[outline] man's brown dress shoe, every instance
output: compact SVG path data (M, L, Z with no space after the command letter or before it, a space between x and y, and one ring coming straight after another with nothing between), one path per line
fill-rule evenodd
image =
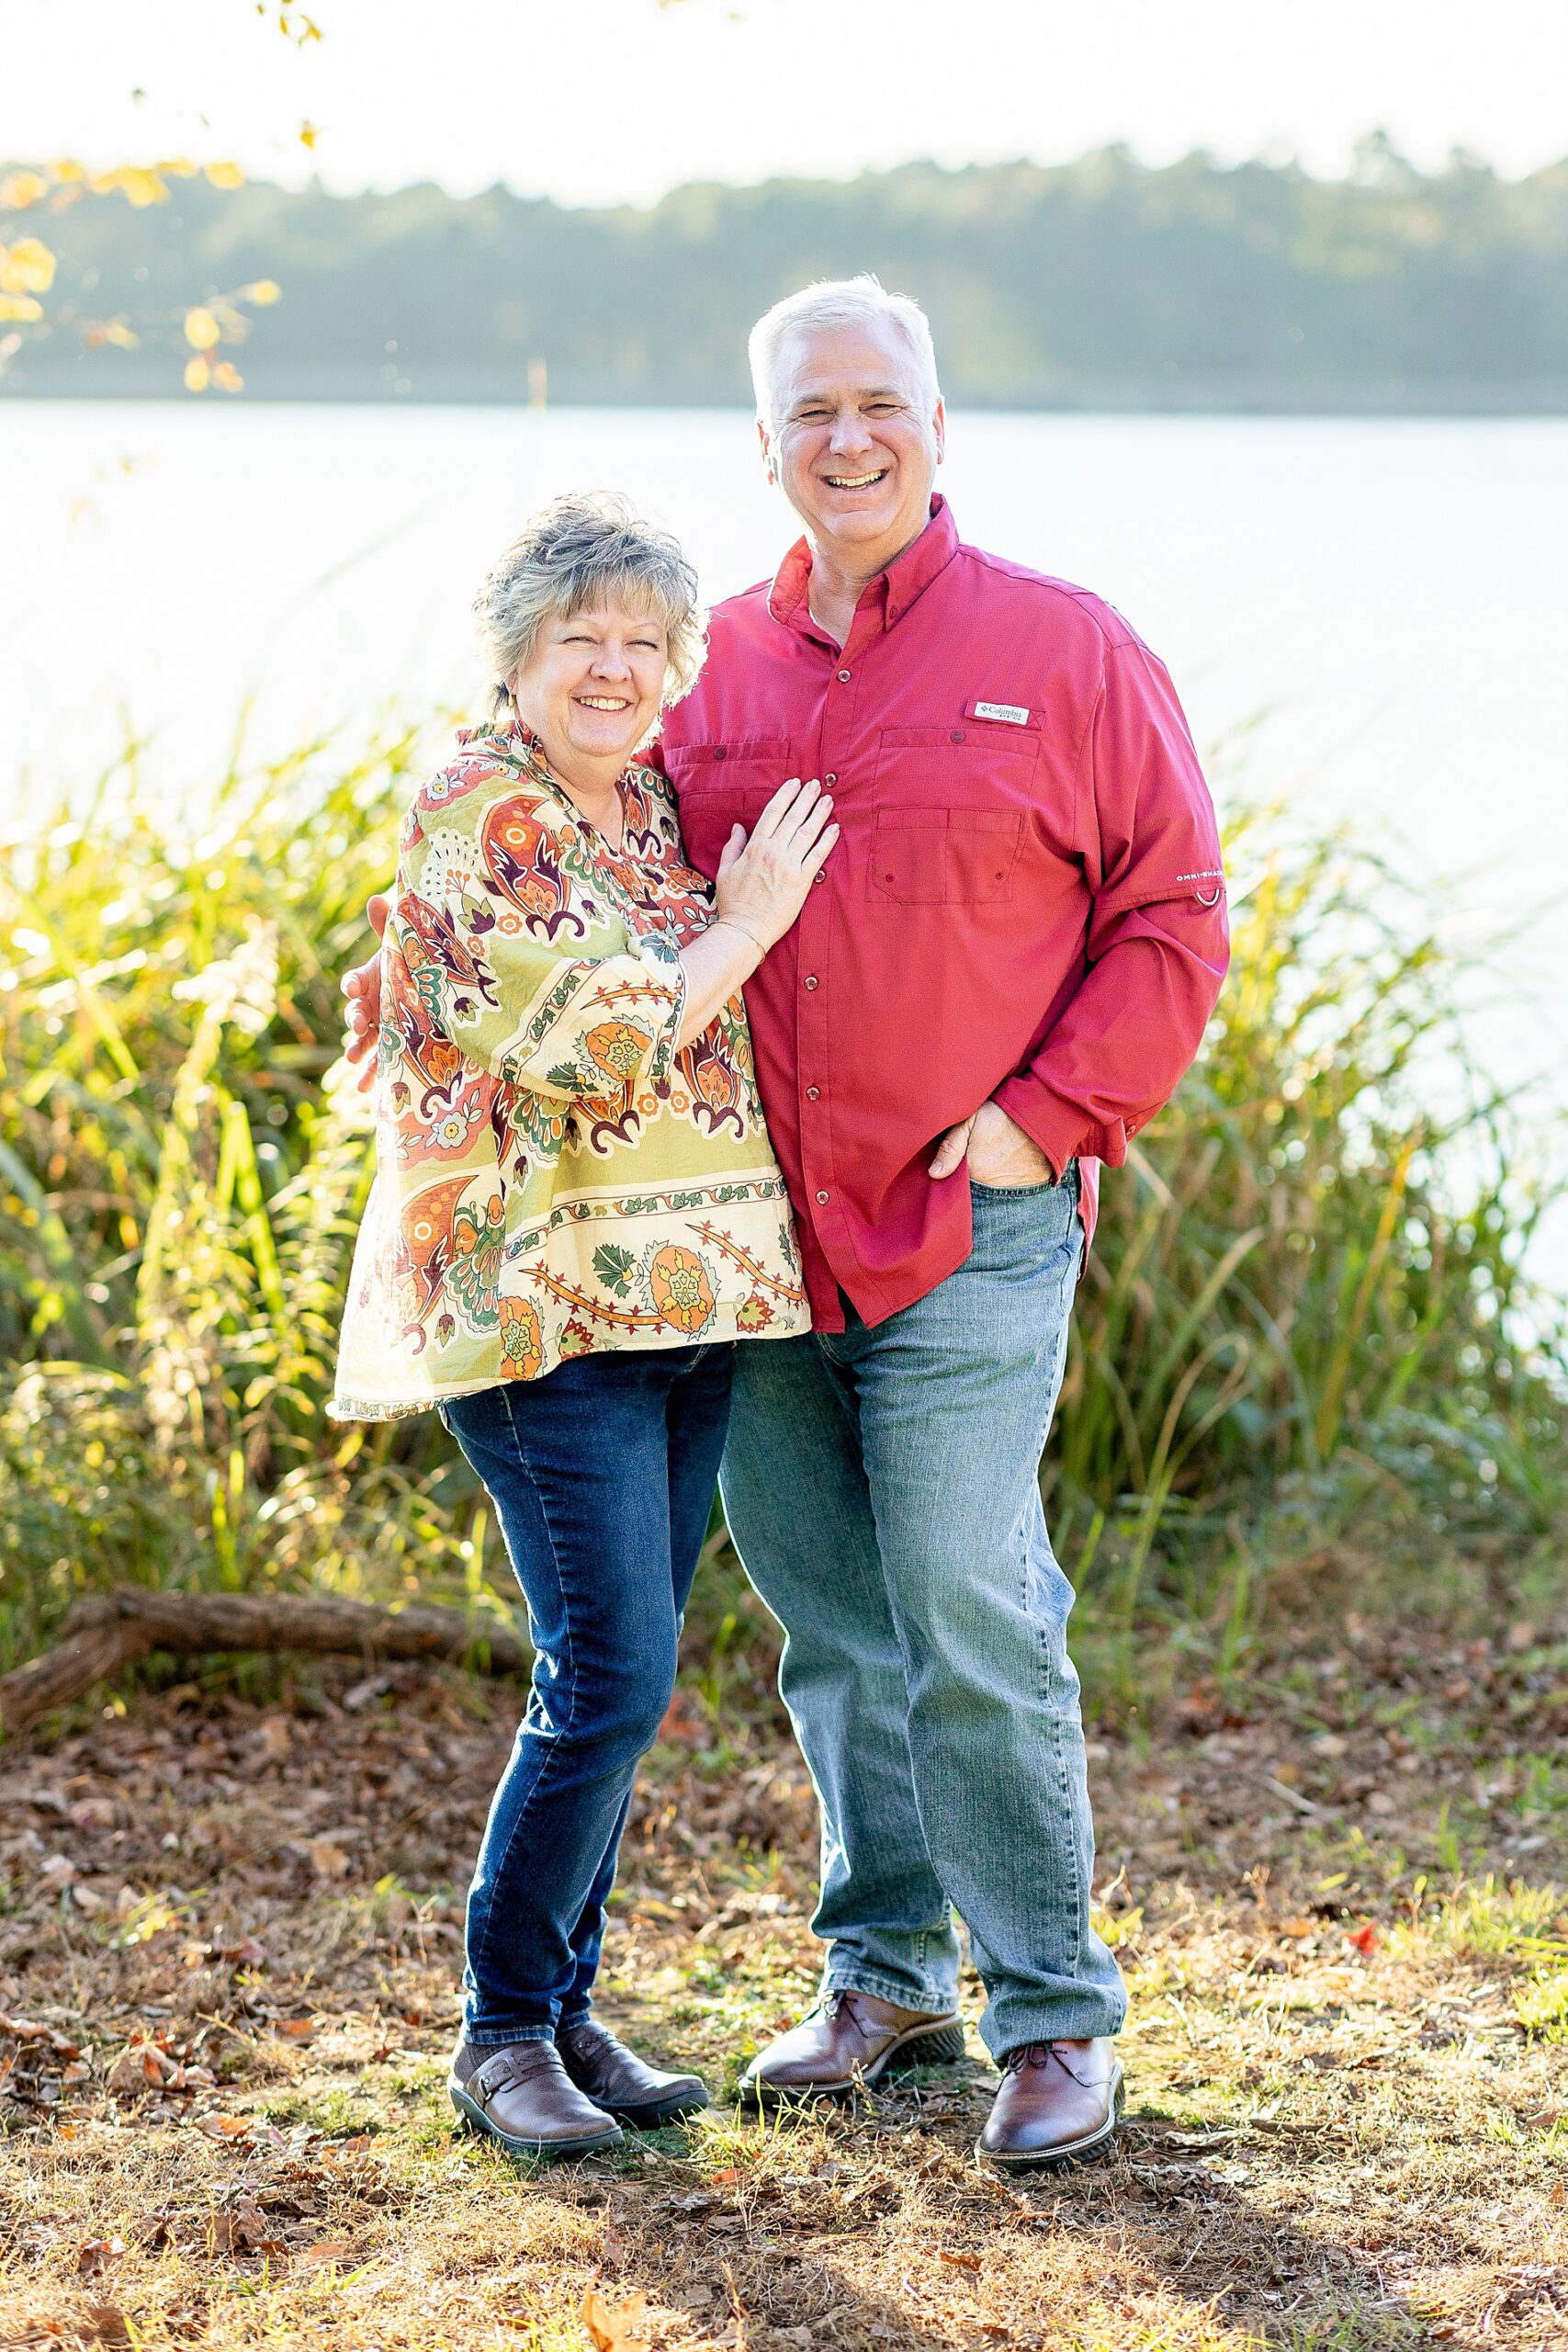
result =
M1111 2038L1059 2040L1025 2045L1009 2053L1004 2062L1004 2076L987 2125L976 2144L976 2153L1004 2170L1028 2170L1083 2162L1106 2150L1113 2139L1123 2103L1122 2073Z
M572 2082L552 2041L529 2041L491 2048L458 2043L448 2081L448 2094L456 2109L471 2126L499 2141L513 2154L560 2158L592 2154L620 2145L624 2136L615 2120L593 2104Z
M623 2124L637 2130L655 2130L679 2117L705 2109L709 2102L706 2087L695 2075L671 2073L650 2067L600 2023L591 2018L557 2030L556 2046L571 2081L599 2108Z
M788 2099L844 2096L861 2085L873 2085L886 2072L959 2058L964 2051L963 2025L955 2013L938 2015L906 2010L874 1996L852 1990L829 1991L798 2025L766 2047L750 2064L741 2078L739 2098L747 2103L771 2109Z

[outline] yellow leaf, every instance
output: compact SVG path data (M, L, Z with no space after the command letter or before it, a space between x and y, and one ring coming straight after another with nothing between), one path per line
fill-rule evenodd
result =
M17 210L27 209L40 201L49 192L49 182L39 173L24 170L10 175L0 183L0 209Z
M83 166L72 158L55 160L51 168L54 179L61 183L82 183L86 176Z
M173 176L190 177L197 175L198 166L188 157L181 156L174 158L160 160L155 168L161 174Z
M30 237L18 240L7 248L0 245L0 290L14 294L28 294L47 291L52 284L56 269L55 255L39 239Z
M210 184L220 189L230 190L238 188L244 184L244 175L240 166L231 161L220 161L206 166L206 175Z
M243 379L238 369L230 361L220 361L212 370L212 381L215 387L226 392L236 393L243 389Z
M0 293L0 321L32 322L42 318L42 307L33 297L15 296Z
M122 193L135 209L170 201L168 189L156 171L146 167L127 165L92 176L88 184L94 194Z
M299 133L299 142L308 149L313 150L321 134L320 127L305 120L300 126Z
M186 312L185 320L185 334L186 341L198 352L209 351L221 340L219 323L211 310L197 306Z
M210 367L205 358L198 356L192 358L187 362L184 373L185 385L188 390L198 393L207 390L210 379Z
M140 338L124 320L112 320L104 326L104 340L116 347L123 349L132 349L139 346Z
M240 299L248 300L254 304L262 306L273 304L280 299L282 290L277 282L269 278L257 281L242 289Z

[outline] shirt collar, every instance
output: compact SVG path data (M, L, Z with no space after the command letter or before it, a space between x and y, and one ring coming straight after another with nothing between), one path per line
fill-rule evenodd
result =
M917 538L862 593L861 610L872 597L881 604L883 629L890 629L953 559L960 543L948 503L940 494L932 494L930 521ZM768 600L770 615L778 622L806 633L818 634L811 620L808 601L811 559L808 543L803 536L786 553L773 580Z

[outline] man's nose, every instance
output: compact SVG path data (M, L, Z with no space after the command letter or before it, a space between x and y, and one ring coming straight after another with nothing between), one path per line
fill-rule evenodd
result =
M829 444L832 453L840 455L865 449L870 446L872 437L869 428L857 410L840 412L835 418Z

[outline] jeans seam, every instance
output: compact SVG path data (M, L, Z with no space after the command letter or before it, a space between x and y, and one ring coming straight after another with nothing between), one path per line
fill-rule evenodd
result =
M1085 1931L1089 1922L1089 1895L1082 1878L1080 1848L1081 1827L1068 1785L1061 1707L1053 1702L1050 1685L1055 1675L1056 1663L1051 1649L1051 1627L1043 1625L1042 1657L1046 1678L1041 1695L1050 1721L1059 1804L1071 1830L1067 1841L1071 1858L1074 1928L1072 1975L1079 1983L1085 1978ZM1066 1267L1062 1296L1062 1338L1054 1369L1055 1380L1052 1421L1064 1372L1075 1251L1065 1246ZM1066 1639L1065 1623L1061 1630L1060 1644L1065 1657Z
M519 1467L535 1495L549 1546L552 1568L564 1602L565 1586L560 1565L560 1550L544 1496L529 1464L516 1423L513 1396L510 1385L499 1388ZM551 1743L509 1829L494 1875L502 1876L527 1813L558 1752L558 1743ZM562 1619L569 1699L574 1704L577 1687L577 1669L572 1643L570 1608L563 1607ZM474 1972L490 1950L492 1928L492 1907L487 1904L484 1926L477 1947L471 1946L467 1956L469 1970Z

